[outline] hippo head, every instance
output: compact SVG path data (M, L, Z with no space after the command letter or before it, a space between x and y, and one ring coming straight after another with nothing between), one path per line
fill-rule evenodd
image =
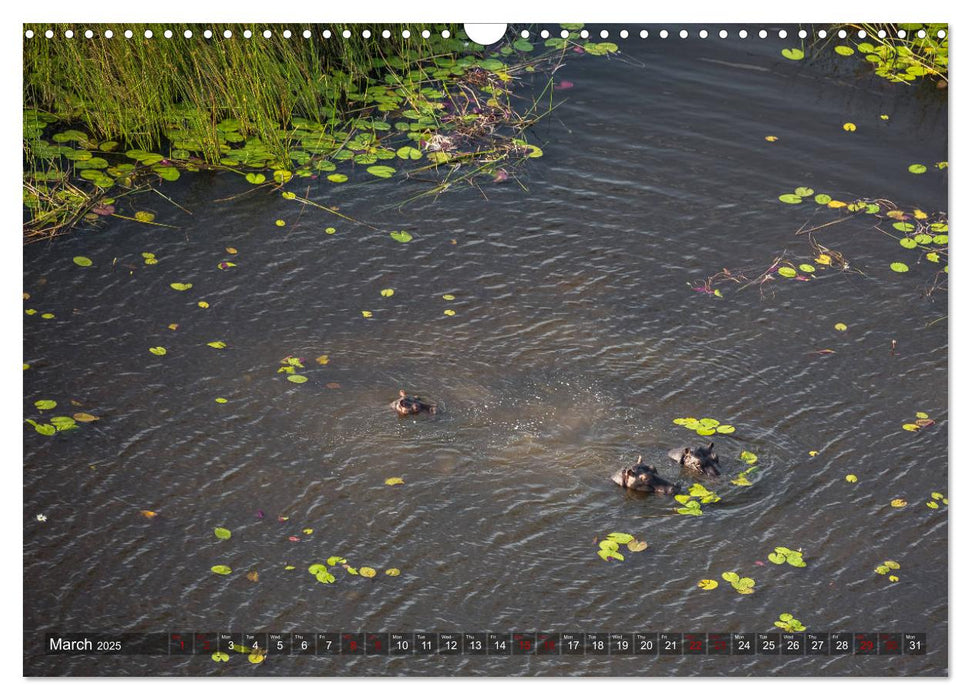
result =
M677 487L659 476L656 467L644 464L640 456L637 463L633 466L622 471L622 486L644 492L653 492L665 494L672 494L676 492Z
M426 412L433 414L437 413L437 408L436 404L427 402L418 396L409 395L403 390L399 390L399 398L392 402L391 406L401 417Z
M714 450L714 443L709 443L708 447L701 447L693 449L685 447L680 453L677 458L680 464L686 469L704 474L708 476L720 476L718 457Z

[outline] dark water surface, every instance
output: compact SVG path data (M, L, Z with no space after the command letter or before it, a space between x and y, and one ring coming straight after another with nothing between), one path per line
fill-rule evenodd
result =
M947 323L947 292L922 296L934 273L862 217L818 232L819 242L843 252L865 275L827 272L810 282L776 281L764 289L724 287L725 300L694 292L688 284L727 268L764 268L786 248L800 263L813 257L799 226L838 218L812 204L786 206L776 197L802 184L841 198L882 197L930 212L947 209L946 171L911 176L907 165L947 160L947 103L932 91L891 85L832 61L789 63L778 52L796 41L750 39L621 41L621 56L570 60L555 76L576 84L534 136L546 153L524 172L525 192L511 181L397 207L427 183L309 184L309 197L377 230L246 187L237 176L188 175L164 191L193 215L155 199L141 202L175 230L112 220L105 228L24 249L25 307L56 313L56 319L24 318L24 411L31 418L40 397L102 417L70 433L44 438L25 425L25 672L32 675L105 674L943 675L948 671L947 511L926 508L931 491L947 492ZM54 658L41 654L43 633L78 631L410 631L765 632L787 611L813 631L927 632L925 657L271 657L260 666L198 657ZM627 496L608 476L643 453L667 479L691 483L662 452L699 438L671 421L681 416L711 416L737 426L734 436L716 436L725 475L708 485L723 497L698 518L674 515L670 498ZM429 395L445 407L434 420L398 420L387 406L400 388ZM337 574L335 585L317 584L306 568L335 554L380 571L373 581ZM621 563L601 562L595 542L610 531L632 532L650 544ZM756 593L740 597L725 583L706 593L695 585L728 570L756 578ZM758 564L778 545L804 549L807 569ZM306 359L308 383L292 385L276 369L288 354ZM732 486L742 449L759 455L752 487ZM902 563L896 585L872 570L887 558ZM924 410L938 423L916 434L900 428ZM404 246L387 236L400 228L416 235ZM893 259L912 264L906 276L888 270ZM209 573L215 563L234 568L227 578ZM215 540L216 525L233 530L230 541ZM95 261L87 270L71 263L77 254ZM142 251L156 253L158 265L142 265ZM186 293L169 289L177 280L194 284Z

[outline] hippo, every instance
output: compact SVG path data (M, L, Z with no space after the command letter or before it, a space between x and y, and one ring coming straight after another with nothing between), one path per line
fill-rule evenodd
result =
M651 493L675 494L677 487L659 476L656 467L645 465L640 455L638 460L633 467L624 468L615 473L612 480L619 485L632 490Z
M428 402L417 396L408 395L404 390L400 390L399 397L391 403L391 407L395 410L400 417L419 414L425 412L435 415L437 411L437 404Z
M709 443L708 447L701 447L693 449L686 447L673 449L668 452L668 456L679 463L686 470L712 477L720 475L718 457L714 451L714 443Z

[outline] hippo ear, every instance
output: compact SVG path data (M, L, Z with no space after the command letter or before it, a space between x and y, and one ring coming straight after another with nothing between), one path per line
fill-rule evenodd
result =
M642 464L643 460L641 455L640 454L636 463L638 465Z
M401 389L399 392L399 396L402 398L406 397L406 393L405 390Z
M712 452L714 447L714 443L712 442L710 442L707 448L708 453L709 452Z

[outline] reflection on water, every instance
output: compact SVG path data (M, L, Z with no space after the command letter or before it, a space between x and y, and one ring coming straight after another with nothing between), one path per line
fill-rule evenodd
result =
M791 611L813 631L927 631L926 658L663 658L649 667L629 658L427 658L273 659L254 673L452 674L941 674L947 666L946 512L920 511L930 492L947 488L947 330L925 317L946 314L946 294L923 300L911 278L882 274L891 251L862 232L840 242L870 274L779 285L764 299L754 289L717 300L691 291L687 283L727 266L762 265L783 248L805 246L791 237L807 213L777 204L777 194L803 184L899 200L930 210L947 207L945 182L938 175L915 179L898 165L946 158L944 105L904 102L893 86L830 75L826 66L779 66L774 44L728 43L628 47L619 61L571 61L563 71L577 85L540 133L547 155L527 172L528 193L506 185L391 210L386 203L419 185L313 186L320 202L378 226L379 233L341 220L333 237L320 234L333 221L264 193L215 203L241 190L236 178L197 176L171 192L193 215L159 212L178 232L117 224L25 250L24 286L34 306L56 313L53 322L25 319L25 413L33 416L35 399L75 400L102 419L53 440L25 431L25 625L29 640L48 630L407 631L771 631L780 612ZM715 437L725 476L707 485L723 497L700 518L673 515L670 498L625 494L608 477L641 454L670 481L691 484L665 451L700 439L671 422L681 416L711 416L736 425L735 435ZM48 659L28 650L28 673L212 673L210 659ZM401 576L317 584L305 569L334 555ZM611 530L636 533L650 548L609 566L596 557L596 541ZM402 387L441 403L439 416L398 419L388 405ZM698 591L696 582L735 570L757 579L756 595ZM892 122L877 134L862 129L833 152L834 124L873 117L893 105ZM766 555L781 544L806 551L807 569L764 565ZM290 385L276 369L288 354L304 358L306 385ZM748 466L736 458L743 448L759 455L751 488L729 483ZM892 587L871 571L886 558L903 563L902 581ZM932 429L907 434L898 427L920 409L938 421ZM218 270L227 245L238 249L236 269ZM407 246L386 237L403 226L417 235ZM209 573L218 562L235 569L227 579ZM144 250L156 253L158 266L137 265ZM96 262L84 271L70 263L80 253ZM211 536L216 525L234 531L225 543ZM172 281L192 281L191 293L170 291ZM898 512L887 505L896 497L912 505ZM170 351L160 359L146 350L158 344Z

